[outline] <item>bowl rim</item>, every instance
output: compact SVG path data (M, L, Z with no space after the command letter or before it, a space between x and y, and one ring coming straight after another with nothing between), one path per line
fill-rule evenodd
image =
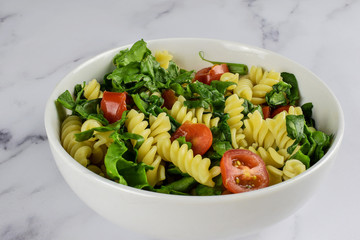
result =
M67 153L58 140L52 126L50 118L50 109L55 107L54 99L57 99L56 91L64 80L68 78L73 73L85 67L92 62L109 54L123 49L131 47L133 43L113 48L102 52L93 56L74 68L59 81L53 89L46 103L44 118L45 128L49 143L64 162L81 174L85 177L90 177L99 182L117 191L121 191L148 198L158 198L185 203L189 202L208 203L220 201L224 202L229 201L260 197L266 195L270 192L280 191L300 181L320 168L336 153L340 146L344 135L345 124L343 111L337 98L324 81L311 71L302 65L278 53L262 48L234 41L209 38L195 38L187 37L185 38L165 38L146 40L148 44L159 42L176 41L200 41L213 42L225 44L230 44L242 46L254 51L258 51L279 57L297 66L310 73L321 82L333 98L338 110L339 124L332 143L325 155L316 163L304 172L293 178L265 188L253 191L246 192L239 194L234 194L207 196L188 196L159 193L140 189L120 184L100 176L94 173L77 162Z

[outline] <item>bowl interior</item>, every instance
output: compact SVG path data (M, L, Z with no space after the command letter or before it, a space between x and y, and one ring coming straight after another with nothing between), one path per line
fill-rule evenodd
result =
M234 42L208 39L196 39L190 38L180 39L166 39L147 41L148 46L153 53L158 50L166 50L175 57L172 59L181 67L188 70L192 69L197 70L211 65L199 58L199 51L203 51L206 59L217 61L240 63L247 64L249 68L253 65L260 66L267 70L273 70L279 72L289 72L295 74L298 81L301 97L301 103L312 102L314 106L313 115L318 129L330 134L334 134L334 141L327 155L331 153L340 143L343 134L344 128L343 114L340 106L336 98L325 84L314 74L302 66L278 54L262 49ZM49 141L53 143L57 148L62 148L59 140L60 124L54 102L60 94L66 90L72 91L77 83L87 82L93 79L102 80L105 75L113 69L112 60L116 53L123 49L130 48L132 44L113 49L98 55L84 63L66 76L55 88L49 99L45 113L45 123ZM332 111L326 109L331 105Z

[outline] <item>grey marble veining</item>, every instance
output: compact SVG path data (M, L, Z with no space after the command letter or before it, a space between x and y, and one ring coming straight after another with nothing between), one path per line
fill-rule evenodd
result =
M338 98L344 109L346 122L346 131L343 144L327 182L311 200L293 216L252 236L242 239L253 240L352 239L360 239L357 223L359 211L360 193L358 189L360 160L356 151L358 143L360 111L356 99L360 86L356 71L360 64L360 34L356 27L360 19L360 1L354 0L307 1L292 0L288 1L242 0L216 1L166 0L148 1L144 0L126 1L107 0L103 1L85 1L3 0L0 4L0 108L2 112L0 120L0 240L45 239L150 239L116 226L99 216L76 197L60 175L51 155L43 123L43 115L46 101L58 81L70 71L91 57L109 49L134 42L142 38L146 40L175 37L195 37L225 39L268 49L282 54L307 67L324 80Z

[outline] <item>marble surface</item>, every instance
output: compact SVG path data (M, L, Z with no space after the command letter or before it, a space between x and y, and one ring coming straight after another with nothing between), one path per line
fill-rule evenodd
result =
M360 239L358 228L358 216L360 212L359 172L360 158L356 150L360 131L359 125L360 111L355 97L360 89L360 81L357 74L360 64L360 35L357 25L360 20L360 1L352 0L306 1L295 0L283 1L250 0L246 1L190 1L162 0L152 1L140 0L126 1L122 0L84 1L0 0L0 107L2 114L0 121L0 240L42 239L149 239L116 226L96 214L78 199L59 174L49 149L43 121L45 102L58 81L74 68L91 57L103 51L119 46L132 43L141 38L145 40L174 37L199 37L223 39L241 42L275 51L304 65L325 81L339 99L345 113L346 129L343 143L334 166L324 185L310 201L294 215L281 222L245 239L265 240L306 239Z

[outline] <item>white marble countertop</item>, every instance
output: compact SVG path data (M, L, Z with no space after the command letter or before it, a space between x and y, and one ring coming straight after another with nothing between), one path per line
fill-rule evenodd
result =
M74 68L91 57L103 51L119 46L132 43L142 38L146 40L174 37L194 37L213 38L236 41L272 50L292 59L307 67L325 81L339 99L345 113L346 129L343 143L332 171L326 182L314 197L293 216L246 239L269 240L336 239L360 239L358 220L360 212L359 170L360 158L357 149L360 113L357 98L360 87L360 81L357 72L360 66L360 35L357 25L360 21L360 2L355 0L307 1L294 0L288 1L259 1L255 0L241 1L190 1L163 0L151 1L142 0L126 1L84 1L1 0L0 5L0 105L3 113L0 119L0 240L42 239L149 239L118 227L99 216L78 199L62 178L51 155L45 132L43 120L45 102L58 81Z

